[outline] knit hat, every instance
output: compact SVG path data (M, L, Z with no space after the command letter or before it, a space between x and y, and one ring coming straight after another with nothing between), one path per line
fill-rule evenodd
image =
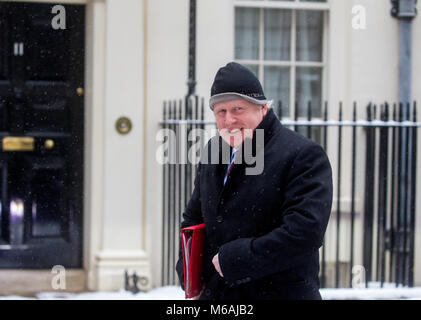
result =
M229 62L226 66L219 69L216 75L211 89L210 108L213 110L215 104L222 102L233 100L241 98L258 105L263 105L269 102L265 96L261 85L258 79L251 70L241 64L234 62Z

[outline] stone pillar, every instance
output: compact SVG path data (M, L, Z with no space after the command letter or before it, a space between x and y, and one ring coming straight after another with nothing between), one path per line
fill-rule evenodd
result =
M97 195L90 200L86 214L90 216L85 227L85 237L88 241L87 265L88 271L88 288L95 290L118 290L124 287L124 271L147 277L150 283L150 267L149 258L145 251L145 213L142 209L143 195L143 152L144 98L144 25L143 20L144 0L106 0L101 9L104 15L103 24L104 39L103 70L94 70L92 82L103 81L103 102L101 111L95 103L97 110L93 112L91 122L99 121L95 117L102 119L102 125L98 124L96 131L98 139L91 138L87 145L97 149L102 153L102 158L91 151L91 157L98 159L89 163L92 171L96 165L102 167L102 172L88 173L92 179L88 185L89 193ZM121 117L130 118L132 129L128 134L121 134L116 129L116 122ZM96 58L102 56L101 51L92 54L94 67ZM103 80L98 77L98 73L103 73ZM103 147L94 146L98 141ZM98 30L92 33L98 35ZM99 95L94 92L93 96Z

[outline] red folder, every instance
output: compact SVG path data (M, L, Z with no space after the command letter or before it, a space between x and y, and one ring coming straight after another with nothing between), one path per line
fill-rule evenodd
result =
M205 223L196 225L180 229L181 233L183 260L184 279L185 297L190 298L197 296L202 289L203 284L202 273L202 268L203 250L205 234Z

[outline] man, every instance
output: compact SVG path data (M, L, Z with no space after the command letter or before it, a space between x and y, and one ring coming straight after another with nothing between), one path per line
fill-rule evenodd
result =
M216 151L219 164L203 160L199 164L193 193L183 216L181 228L205 222L206 237L204 253L204 289L198 298L215 300L238 299L321 299L319 291L319 252L330 215L332 200L332 180L330 163L324 151L319 145L295 132L282 126L272 109L268 107L269 102L264 95L261 84L252 72L240 64L232 62L218 70L211 91L210 106L215 115L219 135L208 143L208 161ZM256 161L263 161L261 174L246 174L251 164L236 159L246 159L246 142L250 142ZM177 267L180 283L184 283L183 265L181 255ZM227 145L231 153L229 164L224 164L222 152ZM215 141L219 143L219 148L209 148ZM258 133L263 133L263 139L258 140Z

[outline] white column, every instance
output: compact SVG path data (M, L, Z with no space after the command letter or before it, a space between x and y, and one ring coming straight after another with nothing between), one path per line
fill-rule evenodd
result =
M140 276L146 276L150 280L149 259L144 250L144 228L142 206L142 199L143 135L144 82L143 67L144 44L143 39L143 1L135 0L106 0L105 5L105 54L104 67L105 89L103 111L103 154L102 191L103 195L102 216L92 220L89 229L93 232L99 232L96 246L91 245L92 251L90 255L93 260L93 271L96 279L95 290L118 290L124 286L124 272L127 268L130 274L135 271ZM117 132L115 125L118 118L125 116L132 121L132 130L127 134L123 135Z

